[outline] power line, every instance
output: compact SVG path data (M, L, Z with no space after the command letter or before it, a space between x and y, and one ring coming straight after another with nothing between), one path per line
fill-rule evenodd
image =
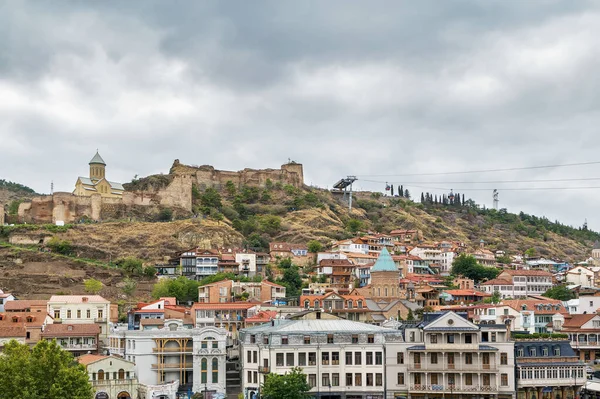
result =
M426 176L445 175L462 174L485 173L495 172L514 171L523 170L540 169L551 168L566 167L579 166L600 164L600 161L593 161L591 162L572 163L566 164L560 164L550 165L536 166L522 167L506 168L494 169L480 170L466 171L446 172L425 173L403 174L388 174L366 175L356 175L359 177L395 177L418 176Z
M579 187L538 187L516 188L501 188L500 191L525 191L548 190L568 190L591 189L600 189L600 186L581 186ZM490 191L492 188L464 188L428 187L419 186L411 185L404 185L410 187L415 187L419 188L428 189L448 190L452 189L456 192L457 191Z
M545 179L523 180L509 180L475 181L414 181L402 182L382 181L363 179L361 179L362 181L376 183L403 184L401 185L414 184L494 184L517 183L553 182L581 181L589 181L600 180L600 177L593 178L575 178L553 179Z

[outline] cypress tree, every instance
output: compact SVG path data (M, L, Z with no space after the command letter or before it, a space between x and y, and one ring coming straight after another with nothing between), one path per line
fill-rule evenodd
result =
M404 193L403 186L401 185L398 193L400 197L404 197Z
M421 203L425 203L425 197L422 191L421 196Z

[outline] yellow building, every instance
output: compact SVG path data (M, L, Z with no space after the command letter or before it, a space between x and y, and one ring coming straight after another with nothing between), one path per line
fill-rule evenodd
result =
M105 178L105 172L106 164L98 152L97 152L89 163L90 169L89 177L78 177L73 194L80 196L90 196L97 193L104 197L120 198L124 191L123 184L109 181Z

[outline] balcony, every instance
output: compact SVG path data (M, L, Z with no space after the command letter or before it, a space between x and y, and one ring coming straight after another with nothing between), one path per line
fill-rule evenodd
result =
M269 374L270 372L270 368L268 367L259 367L258 372L262 374Z
M429 385L423 384L416 384L410 386L410 391L423 392L441 392L453 394L453 393L470 392L496 392L498 387L491 385L481 385L461 386L453 384L444 385L440 384Z
M66 344L64 345L60 345L61 348L65 350L95 350L98 348L97 344Z
M173 370L188 369L192 369L193 367L193 363L189 362L191 363L172 363L152 364L151 366L153 370L158 370L156 369L165 370Z
M106 322L106 318L95 318L94 321L96 323L104 323Z
M194 349L190 348L153 348L153 352L156 353L187 353L192 354Z
M426 351L434 351L445 352L452 351L456 352L461 351L479 351L479 343L464 344L458 343L438 343L436 344L426 344L425 347Z

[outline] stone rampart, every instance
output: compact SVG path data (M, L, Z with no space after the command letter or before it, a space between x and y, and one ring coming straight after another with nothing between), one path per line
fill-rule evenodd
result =
M300 188L304 184L302 164L296 163L290 163L282 165L281 169L251 169L247 168L240 171L220 171L209 165L197 166L182 165L179 160L175 160L170 172L172 175L181 176L192 176L195 182L201 190L211 187L218 189L222 189L229 180L239 187L243 185L264 187L269 179L274 185L275 183L288 184Z

